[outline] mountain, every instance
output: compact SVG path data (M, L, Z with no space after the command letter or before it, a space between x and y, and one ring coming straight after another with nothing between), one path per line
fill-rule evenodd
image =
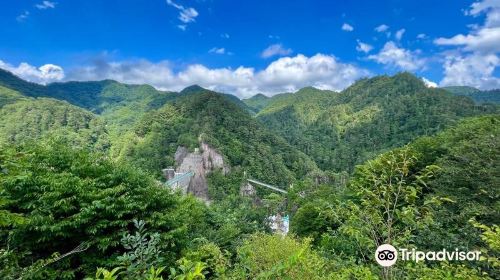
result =
M266 107L271 99L271 98L268 97L262 94L257 94L251 97L252 98L244 99L243 101L246 105L250 107L253 112L257 113L265 107Z
M64 101L46 98L41 98L19 97L14 101L9 103L0 108L0 142L15 144L19 144L28 141L38 141L50 136L57 137L65 139L74 146L87 147L96 150L105 151L110 147L109 139L105 123L94 114L83 109L70 104ZM0 87L0 100L5 99L6 96Z
M313 161L304 154L291 146L283 139L265 128L246 111L220 94L205 90L195 95L187 95L167 104L159 109L148 113L124 140L120 153L120 158L130 162L135 162L143 168L152 172L158 172L161 168L174 165L174 154L180 146L193 150L199 147L201 143L206 143L218 150L226 159L228 163L233 169L246 171L249 176L268 182L287 184L314 172L319 171Z
M196 85L188 87L180 92L174 92L160 91L149 85L129 85L110 80L96 81L53 83L45 86L34 83L28 82L7 71L0 69L0 86L8 88L28 97L43 97L52 98L65 101L76 106L83 108L101 116L105 119L110 127L110 132L114 137L118 137L127 129L133 126L147 112L161 107L166 103L182 96L194 94L198 94L207 90ZM243 102L233 95L224 94L224 97L246 110L250 110Z
M203 93L211 92L213 92L209 90L202 87L198 85L193 85L185 88L179 92L179 97L182 96L191 95L195 95ZM241 108L249 112L252 112L252 109L244 102L237 97L231 94L219 93L217 93L227 99L229 101L237 105Z
M485 103L500 104L500 89L496 89L484 91L471 87L465 86L451 86L442 88L456 95L469 97L477 103L481 104Z
M322 170L352 171L354 166L386 150L403 145L420 136L433 134L454 123L464 117L477 115L495 111L496 107L475 105L470 98L454 95L444 90L428 88L420 79L408 73L402 73L391 77L383 76L361 80L339 93L307 88L295 93L282 94L274 98L257 115L257 119L273 131L285 138L289 143L313 158Z
M467 86L448 86L446 87L442 87L442 89L444 89L454 94L459 95L465 95L472 94L480 92L482 92L478 89L473 87Z
M453 248L482 251L486 261L439 265L395 266L393 272L405 279L440 279L449 275L461 275L463 279L500 279L494 263L498 259L497 240L499 213L499 118L496 105L477 105L468 97L455 95L445 90L428 88L415 76L404 73L360 80L342 92L325 91L310 87L268 98L257 96L247 105L231 96L192 86L180 92L162 92L146 85L127 85L112 81L60 83L42 86L25 82L11 75L0 79L0 235L3 245L1 279L82 279L101 274L138 272L124 276L133 279L142 279L146 270L154 274L166 267L171 273L160 277L183 277L196 270L208 279L242 279L290 277L296 279L375 279L381 272L369 257L380 242L431 251ZM181 173L191 174L187 192L210 200L208 204L158 183L163 168L171 166ZM286 189L287 193L275 193L245 184L249 177ZM279 226L282 215L289 216L291 235L267 234L273 225ZM145 258L138 267L134 257L138 254ZM142 245L150 252L139 252Z
M0 105L15 102L19 110L8 114L22 119L25 108L33 107L38 119L44 120L43 116L49 116L52 105L61 110L61 115L85 113L106 129L102 133L111 142L110 149L112 157L130 159L146 169L155 172L172 163L173 154L179 145L193 149L199 146L202 139L223 153L232 165L250 169L257 175L274 182L288 182L317 170L316 165L322 169L337 172L353 170L354 166L386 150L403 145L420 136L434 134L462 118L496 111L496 106L477 106L467 97L455 96L444 89L428 89L419 78L407 73L361 80L341 92L337 92L307 87L293 93L278 94L270 98L261 95L242 101L232 95L216 93L195 85L178 92L164 92L147 85L128 85L109 80L94 82L76 82L56 83L45 86L27 82L3 70L0 73ZM56 122L42 127L49 129L67 125L70 130L75 131L70 122ZM24 130L37 131L33 126L39 124L34 121L25 124ZM34 138L27 134L19 133L18 137ZM36 138L45 133L41 132L32 134ZM34 100L40 100L40 106L36 108ZM248 112L256 112L255 119ZM9 135L16 129L10 127ZM54 119L61 119L56 113Z
M17 101L25 98L23 95L16 91L2 86L0 86L0 108L8 104L13 103Z

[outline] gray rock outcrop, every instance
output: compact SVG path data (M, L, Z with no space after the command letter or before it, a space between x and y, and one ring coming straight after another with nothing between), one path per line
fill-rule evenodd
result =
M223 156L217 151L206 143L202 142L200 145L201 151L198 149L191 153L185 147L179 146L174 156L176 163L176 173L184 173L193 172L194 174L191 178L188 185L182 187L183 193L190 193L199 198L205 201L209 202L208 185L206 177L207 174L217 169L221 169L224 174L227 174L230 170L229 166L225 164Z

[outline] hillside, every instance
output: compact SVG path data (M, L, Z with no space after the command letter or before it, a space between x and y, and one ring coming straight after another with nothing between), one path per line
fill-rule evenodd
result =
M4 106L0 123L3 136L11 142L16 142L42 138L47 135L64 135L69 138L81 140L91 146L97 145L102 149L106 149L116 160L129 161L157 175L162 168L173 165L173 155L179 145L194 150L203 141L218 149L227 159L229 165L248 170L253 177L281 183L285 185L314 171L319 171L314 163L305 155L289 145L284 139L267 130L258 122L251 117L249 107L233 95L212 92L198 86L187 87L180 92L161 92L148 85L127 85L113 81L56 83L44 86L26 82L3 70L0 77L0 82L20 91L0 87L2 104L13 103ZM87 139L91 136L97 139Z
M107 131L104 122L95 115L81 108L72 105L65 102L47 98L32 98L22 97L0 108L0 142L15 144L19 144L28 141L41 140L49 136L63 138L75 146L86 147L96 150L102 151L106 151L110 145ZM5 98L5 93L0 91L0 100Z
M454 123L461 118L496 111L492 106L477 106L469 98L456 96L444 90L427 88L419 78L407 73L403 73L391 77L383 76L360 80L340 93L325 92L311 88L307 88L296 93L279 95L258 113L257 118L271 130L283 136L288 142L313 158L321 169L328 170L341 171L345 170L352 171L354 166L388 149L403 145L420 136L433 134Z
M46 97L61 100L103 116L114 128L118 129L117 134L123 132L123 127L129 127L142 117L145 112L159 108L167 102L183 96L197 94L207 90L195 85L186 88L179 92L160 91L149 85L129 85L110 80L94 81L53 83L45 86L34 83L28 82L7 71L0 69L0 86L16 91L24 96L33 97ZM235 96L228 94L221 94L226 98L246 110L250 111L249 107Z
M315 164L307 156L293 148L283 139L273 134L252 118L250 114L218 93L205 91L193 96L186 96L166 105L158 110L148 113L129 135L124 140L124 145L120 152L120 157L137 163L144 168L153 172L158 172L160 167L165 167L173 164L173 156L178 146L183 146L192 150L198 147L200 142L205 142L219 150L227 159L230 166L238 168L248 172L249 176L276 183L287 184L318 170Z
M266 107L271 99L271 98L268 97L262 94L257 94L251 97L252 98L244 99L243 101L246 105L250 107L253 112L257 113L265 107Z
M292 231L299 236L313 238L319 250L335 259L339 256L350 256L356 260L353 264L372 263L373 259L368 257L380 243L394 242L403 247L415 247L425 251L437 251L443 248L457 248L461 250L480 250L496 261L498 257L498 247L491 243L498 239L498 229L495 225L500 218L500 206L498 202L500 190L500 175L498 168L500 161L500 116L496 114L465 119L434 136L420 138L405 146L388 151L356 167L346 188L306 188L295 191L309 194L290 203L300 205L291 220ZM468 262L466 266L485 272L479 279L488 278L498 279L498 270L489 268L490 262ZM397 267L402 279L419 279L423 271ZM428 279L445 279L444 274L438 273L439 268L435 271L425 271L431 275ZM491 238L481 236L479 228L483 229L496 228L496 234L490 230ZM364 246L355 246L362 240ZM446 271L450 267L440 267ZM475 279L470 276L462 279Z
M442 89L444 89L454 94L459 95L465 95L472 94L480 92L482 92L478 89L473 87L467 86L448 86L446 87L442 87Z
M456 95L461 96L465 96L469 97L479 104L485 103L500 104L500 89L496 89L484 91L482 91L472 87L462 86L451 86L442 88Z
M16 91L2 86L0 86L0 108L8 104L13 103L17 101L25 98L23 95Z
M300 264L291 266L297 279L332 279L338 276L348 279L374 278L381 272L370 257L380 241L431 250L472 247L481 251L492 260L498 259L498 252L490 249L488 239L477 228L488 232L498 218L498 131L500 119L495 115L466 118L496 111L495 106L476 106L470 98L454 95L442 89L429 89L414 75L402 74L391 77L384 76L362 80L340 93L309 88L268 98L257 114L248 112L250 106L227 95L192 86L178 93L162 93L149 86L126 85L110 81L99 91L93 111L50 97L43 97L0 86L0 236L9 246L2 258L11 265L0 269L0 278L17 279L22 275L36 275L28 279L78 279L94 275L97 267L134 267L123 256L137 252L128 242L138 236L155 254L142 262L143 270L133 275L142 275L153 263L181 272L185 265L196 266L210 279L254 279L272 270L271 278L278 278L283 261L296 259ZM163 168L175 165L178 151L206 157L200 168L206 183L202 193L211 200L207 204L157 183ZM414 279L423 275L429 279L440 279L452 271L464 275L463 279L480 279L474 276L498 278L498 273L486 262L477 264L434 266L424 264L417 270L411 266L393 267L402 278ZM287 195L258 189L248 197L239 193L245 178L253 178L287 189ZM287 236L263 233L272 231L266 218L277 214L289 216L292 234ZM85 94L92 91L92 83L63 83L41 88L61 87ZM50 263L53 252L64 253L76 248L85 248L85 253L78 252ZM394 208L388 229L384 207L387 200ZM37 270L37 264L51 263L45 268ZM255 266L266 258L267 266ZM352 170L351 174L330 172Z

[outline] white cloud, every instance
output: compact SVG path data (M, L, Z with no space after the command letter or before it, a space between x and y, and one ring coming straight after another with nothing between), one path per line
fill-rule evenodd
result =
M185 7L182 5L176 3L171 0L165 0L168 5L173 7L179 10L179 14L178 19L184 23L184 25L179 25L177 26L180 28L180 26L184 26L184 28L181 28L183 30L187 29L185 27L187 23L194 22L196 17L200 14L194 8L190 7Z
M401 40L406 30L404 28L399 30L395 33L395 38L399 41Z
M272 62L265 68L258 71L253 68L241 66L235 69L227 67L223 68L209 68L200 64L189 65L175 72L174 65L167 61L162 61L154 63L146 60L108 61L104 58L94 60L91 64L74 68L69 70L64 80L78 80L82 81L110 79L132 84L149 84L159 89L178 91L189 85L197 84L210 89L234 94L240 97L249 97L259 92L271 95L281 92L295 91L306 86L313 86L323 89L340 90L348 86L358 79L370 75L368 71L353 65L339 62L335 56L319 54L309 57L300 54L292 57L282 57ZM38 76L44 76L46 81L49 77L53 80L61 80L64 75L54 75L58 73L63 73L62 69L54 71L58 68L43 69L37 69L27 64L23 65L32 71L36 70ZM37 82L42 82L40 78L31 80Z
M225 48L217 48L215 47L211 49L210 48L209 53L221 54L225 54L226 52Z
M500 26L500 0L484 0L473 3L470 7L470 10L466 11L466 15L477 16L481 15L482 13L486 13L485 27L496 27Z
M42 3L37 4L34 6L38 9L43 9L41 10L47 9L51 9L55 8L56 2L46 1L42 1Z
M421 34L418 34L416 38L422 40L427 38L427 35L423 33L419 33Z
M195 19L198 15L198 12L193 8L188 8L183 10L182 10L179 15L179 18L182 22L187 23L195 21Z
M187 29L187 25L183 24L179 24L181 25L177 25L177 26L180 30L185 31Z
M369 75L368 71L359 68L353 65L341 63L337 61L336 57L329 55L319 54L309 57L300 54L294 57L287 57L281 58L273 62L265 69L256 75L259 86L263 92L272 92L293 91L306 86L312 86L323 89L341 90L346 87L359 78Z
M356 50L362 52L366 53L370 52L373 48L374 47L370 45L362 42L359 40L357 40L358 45L356 46Z
M350 32L354 30L353 26L350 25L346 23L343 23L342 27L340 28L344 31Z
M494 69L500 65L500 57L495 54L487 54L476 53L472 54L466 55L451 54L445 57L444 72L444 77L440 83L441 86L460 85L464 85L471 86L483 89L500 88L500 78L494 76Z
M26 80L37 83L44 84L48 83L62 80L65 76L63 69L59 66L52 64L47 64L43 65L38 68L29 64L24 62L19 64L18 66L15 66L0 60L0 68L4 69L11 72L16 75Z
M374 30L381 33L387 31L389 28L390 27L384 24L380 24L382 25L377 26Z
M483 14L486 14L485 22L483 26L476 25L472 25L469 34L464 35L462 34L458 34L450 38L438 38L433 42L438 45L457 46L461 46L467 51L487 53L491 53L500 52L500 0L484 0L473 3L468 11L466 11L466 15L468 15L476 17Z
M500 65L500 58L498 54L500 50L500 0L485 0L474 2L464 14L475 17L485 14L485 20L483 25L476 24L468 26L470 29L468 34L458 34L449 38L438 38L433 41L436 45L456 47L454 49L444 53L444 76L439 85L467 85L477 87L483 89L500 88L500 78L495 76L495 71Z
M219 36L221 36L221 38L228 39L230 38L230 35L227 33L223 33Z
M464 46L464 49L468 51L489 52L500 52L500 27L496 27L494 28L482 28L477 31L473 31L473 33L465 35L459 34L454 36L450 38L438 38L433 42L438 45L459 46Z
M425 60L418 57L418 53L397 46L395 42L389 41L384 46L378 54L368 56L368 58L377 62L385 65L403 70L410 71L415 71L424 68L425 64Z
M420 78L422 79L426 86L430 88L434 88L438 87L437 83L434 82L425 78L425 77Z
M24 11L23 13L16 17L16 20L19 22L23 22L27 17L28 19L29 13L30 15L29 11Z
M261 56L263 58L268 58L274 56L283 56L291 54L293 51L292 49L288 48L284 48L282 44L274 44L272 45L271 45L264 50L262 51Z

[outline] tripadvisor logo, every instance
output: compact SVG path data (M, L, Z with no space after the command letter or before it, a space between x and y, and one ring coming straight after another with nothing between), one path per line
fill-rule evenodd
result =
M479 261L481 252L479 251L469 251L467 252L456 249L453 251L449 251L445 249L438 251L419 251L415 249L409 249L401 248L398 250L390 244L383 244L378 247L375 253L375 259L380 266L389 267L395 264L399 257L401 261L412 261L416 262L425 261L473 261Z
M398 253L397 251L392 245L388 244L383 244L378 247L375 253L375 258L376 260L380 265L385 267L389 267L395 264L397 259Z

